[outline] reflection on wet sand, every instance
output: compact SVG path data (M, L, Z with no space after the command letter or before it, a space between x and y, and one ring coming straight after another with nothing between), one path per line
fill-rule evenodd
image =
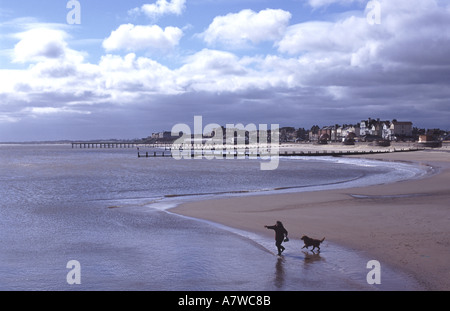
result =
M325 259L320 256L320 251L316 252L312 251L303 251L301 252L305 255L304 260L305 265L306 265L320 261L323 259Z
M276 262L275 271L275 278L274 283L275 287L279 289L283 288L284 282L285 284L285 275L284 264L285 260L284 257L280 256L279 255Z
M368 271L366 267L369 259L365 256L352 250L346 249L331 243L326 243L323 251L317 251L296 249L289 248L284 252L282 256L277 256L272 252L275 268L268 280L271 286L276 290L346 290L391 290L395 289L410 290L416 290L421 288L417 282L412 278L400 272L393 270L388 265L383 265L384 277L382 284L375 286L368 284L366 278Z
M278 256L276 261L275 268L275 273L274 284L276 288L281 289L284 287L286 279L286 270L285 268L286 260L285 256ZM301 251L305 256L297 256L287 255L287 257L302 260L306 270L312 263L316 263L320 261L325 260L324 258L320 256L320 252L309 251Z

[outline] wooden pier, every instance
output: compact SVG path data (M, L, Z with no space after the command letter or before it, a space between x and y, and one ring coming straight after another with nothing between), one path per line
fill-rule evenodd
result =
M223 148L223 153L219 152L222 148L205 148L201 145L192 145L192 147L184 150L171 144L146 144L141 142L123 141L92 141L80 142L71 142L72 149L112 149L137 148L138 154L138 158L165 157L172 157L171 149L180 151L183 158L189 157L189 149L192 158L199 158L203 157L212 158L217 158L222 156L225 158L252 158L280 156L281 157L304 156L331 156L335 157L353 155L367 155L380 153L409 152L423 150L426 148L396 148L365 150L342 150L298 151L286 151L280 150L271 154L270 149L266 146L262 146L257 148L237 147L228 149ZM158 151L152 150L146 151L140 150L140 148L163 149Z
M78 148L83 149L88 148L94 149L99 148L103 148L107 149L110 148L134 148L138 145L137 143L129 142L72 142L72 148Z
M142 153L138 151L138 158L142 158L157 157L171 157L171 153L161 152L148 152Z
M214 158L254 158L279 156L280 157L307 156L329 156L336 157L352 155L366 155L387 153L410 152L424 150L423 148L405 148L399 149L393 148L395 149L377 150L347 150L333 151L329 150L317 151L282 151L278 153L271 154L267 152L260 153L256 153L245 151L231 151L220 153L214 153L208 152L210 149L205 150L201 149L195 149L191 150L190 155L191 158L201 158L205 157ZM142 153L138 152L138 158L167 157L172 157L171 152L159 152L155 151ZM181 155L182 158L189 158L189 151Z
M394 148L395 149L377 150L345 150L333 151L329 150L317 151L301 151L297 152L293 151L289 152L288 151L280 152L278 156L331 156L335 157L353 155L365 155L385 153L409 152L424 150L423 148L404 148L400 149Z
M92 149L103 148L107 149L118 148L137 148L141 147L154 148L164 148L164 150L171 150L171 144L159 144L157 143L151 144L139 142L125 141L114 141L110 142L106 141L89 141L83 142L77 141L79 142L71 142L72 148L75 149Z

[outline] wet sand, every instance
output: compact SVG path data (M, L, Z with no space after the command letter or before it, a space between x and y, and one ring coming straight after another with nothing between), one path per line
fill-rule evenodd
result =
M425 290L450 290L450 156L450 152L425 150L405 153L388 153L358 156L350 156L356 157L389 161L400 161L413 162L438 168L440 173L418 179L373 186L331 190L225 198L185 203L170 211L183 215L208 220L228 226L272 237L273 232L263 226L274 224L276 220L281 220L289 232L291 238L300 238L303 234L316 238L326 237L327 240L351 249L364 252L368 257L379 261L383 268L383 263L407 273L417 279Z

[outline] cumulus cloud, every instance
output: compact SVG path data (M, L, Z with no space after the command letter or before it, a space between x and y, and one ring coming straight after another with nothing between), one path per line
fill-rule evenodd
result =
M298 54L304 52L326 51L327 52L351 52L363 45L374 37L379 32L373 31L370 27L364 17L358 17L352 16L336 22L319 21L307 22L290 26L287 30L283 38L276 44L280 52L291 54Z
M130 53L123 57L115 55L107 55L102 57L98 65L99 69L102 74L99 80L101 87L109 92L114 92L116 99L120 97L122 101L128 102L145 93L150 93L173 94L178 92L175 80L174 73L168 68L151 59L144 57L137 57L135 53ZM134 93L131 98L127 92ZM126 96L121 96L121 92L125 92Z
M164 29L156 25L145 26L128 24L124 24L119 26L116 30L112 31L110 36L103 41L103 46L106 51L122 50L131 51L145 50L156 51L167 51L172 49L179 44L180 39L183 35L183 31L176 27L167 27Z
M208 49L203 49L203 50L192 55L186 58L186 63L180 70L185 72L195 74L201 74L199 73L210 75L212 74L220 76L225 75L243 75L245 71L242 66L238 64L238 58L233 54L228 52Z
M33 115L43 115L68 113L70 114L74 113L79 114L90 114L90 112L88 111L83 111L72 109L71 109L64 107L30 107L25 109L21 112L27 113L28 114L29 113Z
M168 14L181 15L185 9L185 4L186 0L173 0L169 1L165 0L158 0L154 3L142 5L140 8L135 8L128 13L132 14L143 13L151 18L156 18Z
M325 63L329 69L325 73L335 66L342 66L348 72L355 72L354 67L362 68L373 70L377 68L386 72L390 71L407 70L416 71L427 66L448 64L448 55L450 47L450 33L440 30L450 28L450 10L438 6L436 2L410 1L380 1L382 10L382 23L378 25L370 25L364 15L343 17L335 21L313 21L296 24L288 27L283 38L276 43L278 50L282 53L293 56L298 55L302 61L312 64ZM429 77L428 73L422 77Z
M328 6L332 4L342 4L346 5L349 4L356 2L362 2L367 0L308 0L308 3L311 7L316 8L324 7Z
M251 10L247 9L236 13L231 13L227 15L215 17L213 21L206 30L201 35L205 42L210 45L218 44L225 47L237 48L246 46L250 43L255 44L265 41L274 41L280 38L283 34L292 15L288 12L280 9L269 9L263 10L257 13Z
M66 32L60 30L48 28L34 28L18 34L15 36L21 40L15 45L13 53L13 62L24 63L42 61L48 59L81 58L82 58L82 53L69 49L66 40L68 36Z
M231 53L222 51L205 49L187 57L183 66L176 70L177 82L184 90L193 91L210 91L215 92L234 91L238 88L244 87L243 83L238 83L238 79L240 82L246 74L246 69L239 61L238 57Z

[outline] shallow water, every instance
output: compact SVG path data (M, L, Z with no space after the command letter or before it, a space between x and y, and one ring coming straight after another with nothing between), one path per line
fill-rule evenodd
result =
M404 165L400 167L366 161L295 159L282 160L277 171L261 172L257 161L239 160L227 161L189 160L177 161L169 158L137 159L134 150L73 150L67 145L0 146L1 168L0 186L0 290L340 290L404 290L417 289L418 285L413 279L382 265L382 284L374 286L366 284L367 260L363 254L334 245L325 241L320 254L301 251L302 241L292 240L286 244L286 250L281 259L274 254L274 240L210 223L168 213L167 207L185 201L207 196L251 194L272 191L298 191L307 187L340 187L408 178L421 174L423 169ZM81 285L68 285L66 278L70 270L66 265L71 260L77 260L81 266Z

